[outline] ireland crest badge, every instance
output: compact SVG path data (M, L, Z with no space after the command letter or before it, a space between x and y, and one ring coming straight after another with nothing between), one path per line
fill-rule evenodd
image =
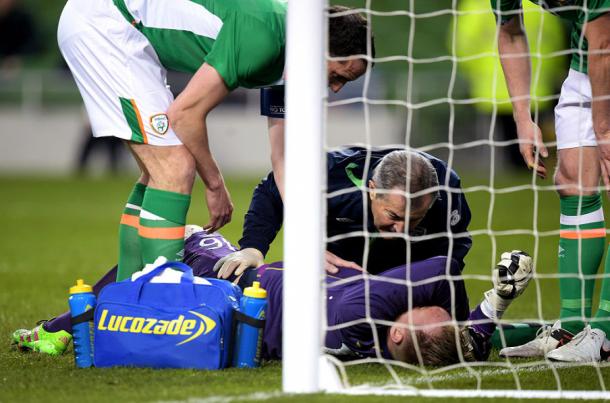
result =
M168 119L166 114L162 113L163 114L158 114L151 116L150 120L150 124L152 128L156 133L160 135L164 135L167 131L169 127L169 124Z

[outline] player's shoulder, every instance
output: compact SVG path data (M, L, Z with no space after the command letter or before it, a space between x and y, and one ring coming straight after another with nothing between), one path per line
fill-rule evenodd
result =
M338 149L327 152L327 159L329 163L339 164L352 159L357 158L360 156L365 155L365 149L361 147L342 147Z
M373 166L388 154L394 151L399 151L405 149L393 147L373 147L369 148L358 146L345 146L327 153L329 165L337 165L354 162L356 163L365 161L368 158L370 158L370 165Z
M219 12L228 18L229 24L232 20L239 30L250 26L262 32L272 32L284 38L285 23L287 8L286 3L278 0L201 0L204 1L212 1Z
M494 12L501 11L509 11L522 8L522 3L525 1L530 1L533 3L540 3L540 0L489 0L491 7Z
M235 13L246 16L246 15L259 16L271 13L274 14L285 15L287 10L287 2L282 0L190 0L199 4L218 15L225 13Z

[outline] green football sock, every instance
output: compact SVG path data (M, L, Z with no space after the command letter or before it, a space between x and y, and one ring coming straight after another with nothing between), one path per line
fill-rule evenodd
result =
M155 261L157 257L164 256L169 260L182 260L184 245L184 236L186 217L191 199L190 195L149 188L146 191L140 215L140 222L139 231L143 263L147 264Z
M130 195L121 218L119 229L119 258L117 276L117 282L130 277L132 273L143 268L141 253L140 241L138 233L139 225L139 216L146 189L146 185L137 182Z
M610 249L609 247L606 257L604 274L606 274L602 281L600 297L599 307L591 324L593 328L597 328L602 330L606 333L606 337L610 339L610 256Z
M593 275L597 273L603 253L605 244L605 227L600 194L589 196L568 196L560 198L561 214L560 223L559 260L559 273L572 276L560 278L560 289L561 309L560 314L561 324L563 328L573 333L578 333L584 326L585 318L591 318L591 304L594 286L594 279L583 279L582 276Z

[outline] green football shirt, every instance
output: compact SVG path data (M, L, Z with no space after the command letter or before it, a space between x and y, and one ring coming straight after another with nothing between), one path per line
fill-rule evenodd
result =
M571 68L580 72L587 73L587 56L582 52L586 52L588 47L586 39L582 33L584 24L593 20L605 13L610 12L610 0L529 0L554 14L566 20L570 21L572 26L571 33L571 42L570 46L573 51L571 62ZM522 0L490 0L492 8L497 17L499 16L502 23L506 22L515 16L522 6Z
M271 84L281 79L284 68L285 46L285 19L287 3L280 0L187 0L157 1L113 0L115 5L126 19L147 38L157 54L161 64L168 69L193 73L204 63L208 63L216 69L230 90L240 87L252 88Z

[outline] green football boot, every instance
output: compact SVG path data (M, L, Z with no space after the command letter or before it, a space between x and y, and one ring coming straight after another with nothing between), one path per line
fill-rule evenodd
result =
M16 330L12 335L12 342L21 350L29 350L55 356L56 355L60 355L67 349L73 337L67 332L62 330L57 332L49 332L44 329L43 322L31 330L23 329Z

